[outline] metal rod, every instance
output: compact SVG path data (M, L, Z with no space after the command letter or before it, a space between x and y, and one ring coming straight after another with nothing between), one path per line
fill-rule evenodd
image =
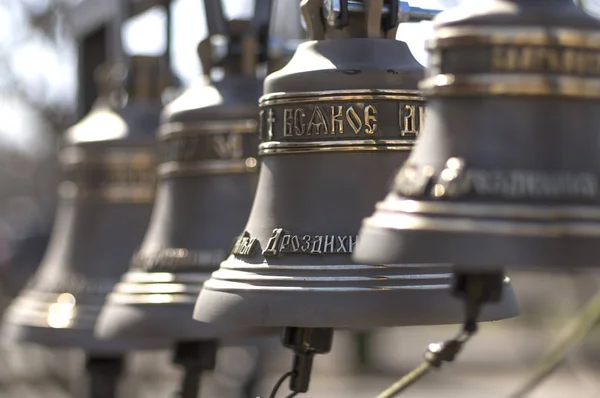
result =
M93 354L87 354L85 363L88 379L87 387L82 391L81 398L114 398L118 397L118 390L120 381L120 377L124 366L124 357L119 355L115 356L97 356Z
M216 341L206 341L178 342L175 347L173 359L173 363L181 366L184 372L180 389L177 396L179 398L198 398L200 391L202 371L211 370L215 367L217 349L218 345Z
M202 370L192 366L184 366L184 373L182 381L181 388L179 395L178 394L179 398L197 398L200 391L201 380L202 374Z
M228 31L227 24L225 19L222 5L221 0L204 0L205 13L205 17L207 25L208 36L219 35L223 35L228 37Z

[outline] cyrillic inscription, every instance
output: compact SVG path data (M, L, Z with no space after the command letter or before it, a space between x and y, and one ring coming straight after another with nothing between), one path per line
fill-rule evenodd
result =
M577 75L600 76L600 52L587 49L557 47L527 46L498 46L493 48L492 57L492 67L494 71L503 72L519 72L542 73Z
M401 194L408 197L419 196L430 196L441 199L469 196L482 197L492 197L508 199L567 200L596 200L600 192L598 179L593 173L561 172L549 172L530 170L480 170L467 168L462 160L457 158L450 158L446 164L446 168L437 174L431 166L419 167L412 165L405 165L396 179L396 190Z
M377 109L372 105L351 104L347 105L313 106L311 110L304 108L285 108L283 111L283 137L301 136L336 135L349 134L370 136L375 134L378 126Z
M65 198L93 198L111 201L147 201L153 198L156 182L155 160L151 154L130 153L121 153L117 156L107 155L103 157L88 160L84 157L81 161L73 163L67 162L63 164L64 180L59 186L59 194Z
M185 270L210 269L215 269L225 259L226 255L225 250L194 250L178 248L168 248L157 251L146 253L137 253L133 260L134 267L149 272L184 272Z
M290 234L280 228L273 230L272 234L268 241L266 246L262 253L264 257L275 256L288 253L300 253L316 255L325 254L339 254L352 253L356 243L356 235L341 236L335 235L296 235Z
M242 256L252 256L258 242L256 238L251 238L248 232L246 231L238 237L234 242L233 246L231 250L231 254Z
M231 133L229 134L217 134L203 135L199 134L181 135L164 139L161 145L162 153L161 157L163 162L191 162L204 160L225 159L239 159L244 158L245 148L247 152L253 144L257 143L248 136L250 143L246 144L244 137L250 135L236 134Z
M424 105L406 104L400 104L399 109L400 135L403 137L417 137L424 123L425 109Z
M117 282L116 279L97 277L90 279L82 275L61 276L60 280L50 280L46 277L39 275L34 276L27 284L27 289L33 291L39 291L58 294L63 293L70 293L76 296L82 294L101 295L105 295L110 293Z
M261 136L263 141L282 141L287 142L353 140L398 139L415 139L423 125L425 110L424 101L415 99L414 101L391 101L322 104L302 104L295 107L275 106L261 109Z

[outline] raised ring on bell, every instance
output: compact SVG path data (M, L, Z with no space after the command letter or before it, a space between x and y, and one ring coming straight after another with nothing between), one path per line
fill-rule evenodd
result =
M203 122L189 123L176 122L166 123L158 127L157 139L164 140L180 136L218 134L226 133L245 134L256 134L258 126L256 120L248 119L250 120L207 121Z
M313 103L343 101L378 100L401 100L424 101L424 99L419 91L413 90L372 89L359 89L355 90L336 90L312 91L288 93L281 92L265 94L259 98L259 106L264 107L274 105L283 105L297 103Z
M260 326L302 325L306 327L320 327L324 324L331 324L333 318L337 328L363 328L367 322L371 327L409 325L449 324L455 323L462 317L463 303L448 294L452 280L452 266L444 264L404 265L400 268L380 265L335 264L319 265L299 265L249 264L231 255L204 285L198 302L221 301L219 306L203 306L201 312L196 309L196 319L209 320L215 318L224 323L245 324ZM497 319L507 315L506 304L515 298L511 296L501 304L491 306L484 311L483 320ZM239 296L246 297L244 310L240 311L225 303L234 303ZM411 304L381 306L382 301ZM302 305L293 304L293 312L284 303L302 303ZM507 277L504 284L508 287L509 281ZM318 304L328 302L326 306Z
M190 175L201 174L218 174L241 173L254 172L257 168L257 162L255 158L250 157L243 159L219 160L207 160L189 163L175 162L176 161L162 163L156 168L160 177L170 177Z
M259 155L291 153L334 152L359 151L410 151L414 145L414 140L344 140L342 141L327 142L321 141L285 142L268 142L259 144Z

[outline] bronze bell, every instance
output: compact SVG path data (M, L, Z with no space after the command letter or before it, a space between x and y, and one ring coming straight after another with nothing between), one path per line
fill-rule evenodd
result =
M399 19L403 15L398 2L368 1L340 1L341 9L336 9L335 2L302 1L302 10L312 41L301 44L289 64L266 78L264 95L261 99L261 169L254 204L245 229L234 243L229 256L205 284L195 307L195 318L200 321L241 325L347 328L458 323L462 320L462 304L450 297L451 269L449 265L418 265L396 268L379 265L352 264L351 258L361 220L384 190L385 183L410 152L421 125L425 102L416 88L424 69L413 57L405 43L394 39ZM511 290L504 303L488 308L485 319L497 319L516 315Z
M165 107L158 132L161 159L158 168L159 181L156 200L150 223L143 242L132 260L130 268L109 296L97 326L99 337L113 339L147 337L164 339L170 343L186 341L218 340L229 337L245 336L254 332L246 328L219 327L195 322L192 318L193 306L203 283L225 258L233 237L243 225L251 206L257 179L256 149L258 142L257 100L261 94L262 80L256 77L257 64L266 60L266 43L261 38L262 30L255 30L250 21L234 20L221 27L215 26L222 18L219 1L206 1L209 37L199 44L198 50L205 76L190 87L179 97ZM210 41L218 34L225 36L229 41L227 55L219 60ZM223 80L214 80L209 74L218 67L224 71ZM268 18L259 26L268 25Z
M600 256L598 213L600 201L597 160L600 149L596 136L600 126L597 110L600 82L600 22L579 9L571 0L497 0L486 2L475 8L466 5L444 12L435 20L435 36L428 44L430 59L427 78L420 84L429 101L424 131L410 157L396 177L391 193L378 205L375 214L364 222L355 256L356 260L388 264L412 262L420 263L453 262L467 267L530 266L582 267L596 265Z
M168 82L163 78L161 60L153 57L132 57L130 61L129 86L129 97L125 106L120 106L125 96L122 85L126 70L120 66L102 67L97 74L100 95L89 114L66 132L59 158L64 177L58 188L59 203L50 243L40 266L25 288L11 304L4 317L3 334L6 339L47 345L80 347L90 352L101 353L133 348L132 342L97 341L93 333L95 322L105 299L126 268L132 252L139 245L148 222L155 191L155 149L153 135L157 125L161 109L158 92ZM145 347L150 343L139 340L134 346Z

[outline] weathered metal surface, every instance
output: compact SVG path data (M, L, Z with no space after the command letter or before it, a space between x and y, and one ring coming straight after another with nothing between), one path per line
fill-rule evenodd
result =
M209 26L211 35L199 45L199 51L205 75L165 108L158 134L161 161L158 166L159 186L152 216L146 235L131 263L131 267L111 294L98 323L98 334L106 338L163 338L170 342L186 340L224 339L232 335L245 335L253 333L246 328L234 328L203 324L192 320L193 306L204 282L226 256L231 240L243 225L251 206L257 179L258 110L257 101L261 93L262 79L256 78L258 61L267 55L259 34L269 23L268 12L265 18L258 21L231 21L221 24L214 20ZM227 53L221 60L215 57L209 40L217 33L225 33L230 40ZM223 19L219 1L213 1L208 13ZM211 79L210 74L215 67L223 67L225 74L222 80Z
M155 152L153 135L159 120L161 105L156 94L162 90L153 91L144 86L154 86L163 80L158 76L160 58L133 57L131 61L130 102L122 108L110 101L120 94L118 84L107 90L99 90L105 95L99 99L91 113L79 123L68 130L60 156L64 177L58 188L60 202L50 243L40 266L27 285L6 311L3 326L3 337L10 341L22 341L51 346L79 346L90 352L119 350L146 345L141 341L127 343L98 341L93 334L95 322L105 298L127 267L131 254L140 243L149 219L155 188ZM104 84L116 84L104 74ZM140 75L146 78L145 82L139 79Z
M425 103L416 85L423 76L423 67L414 59L405 43L394 40L396 27L383 13L382 2L365 2L361 10L353 10L325 20L324 15L331 15L331 2L306 1L303 10L311 41L301 44L288 65L267 77L261 105L261 167L257 191L248 222L233 246L229 256L205 284L197 302L195 317L201 321L239 325L360 328L401 325L457 323L462 321L462 303L449 294L452 269L451 265L409 265L395 268L379 265L352 264L351 258L361 220L384 191L388 180L409 154L420 129ZM485 319L497 319L515 315L514 296L507 288L506 302L487 308Z
M466 266L491 268L503 265L526 267L594 267L600 255L600 211L600 184L597 164L599 119L597 111L600 82L600 22L583 12L570 0L537 1L533 0L497 0L476 9L465 6L441 14L435 23L435 35L428 45L431 55L427 78L420 84L429 101L425 128L411 156L395 178L392 193L377 206L374 216L365 221L355 258L360 261L388 264L412 262L423 263L447 261Z

